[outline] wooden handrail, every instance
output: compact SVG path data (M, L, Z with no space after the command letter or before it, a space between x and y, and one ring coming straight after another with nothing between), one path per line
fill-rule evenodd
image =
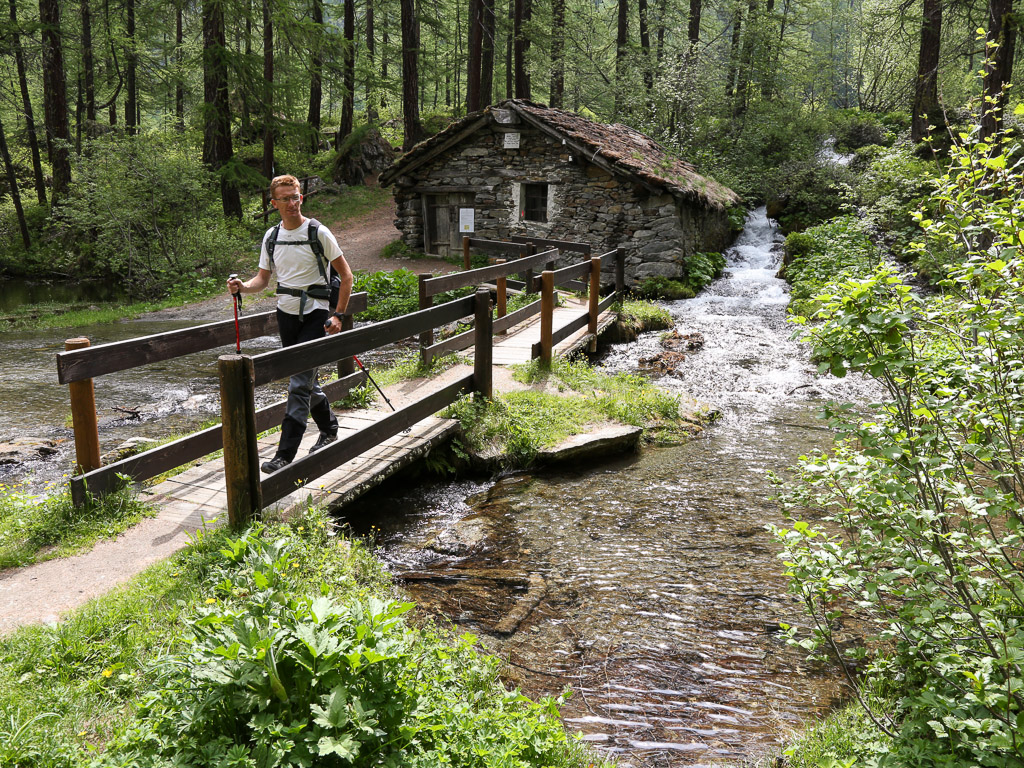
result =
M63 384L84 380L194 353L218 348L235 342L235 328L233 319L187 328L152 335L57 353L58 381ZM239 338L244 341L276 333L277 326L276 311L267 312L239 317ZM365 311L368 301L366 291L351 295L347 315L353 315Z
M518 235L512 235L510 238L511 242L529 244L548 249L555 248L561 251L574 252L590 255L592 252L592 247L588 244L571 241L565 241Z
M431 297L438 294L464 287L486 283L501 277L523 272L546 263L553 258L554 251L552 250L515 260L452 274L426 278L421 277L421 296Z

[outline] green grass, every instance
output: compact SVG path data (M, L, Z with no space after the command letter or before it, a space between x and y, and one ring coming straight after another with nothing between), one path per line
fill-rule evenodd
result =
M491 402L481 402L467 396L449 409L449 416L461 420L466 442L476 453L498 448L510 467L528 467L541 449L555 446L570 436L584 432L591 425L610 421L644 428L647 439L669 441L689 433L690 420L680 410L679 398L655 386L644 377L622 373L611 375L589 366L585 361L556 360L550 370L545 370L538 361L515 368L515 378L525 383L549 382L558 392L521 391L497 394Z
M658 330L667 330L675 327L670 312L665 308L650 301L642 300L625 300L617 307L619 321L633 328L638 332Z
M787 768L851 768L857 765L864 765L870 757L876 758L888 751L889 740L873 725L859 704L853 702L833 712L823 719L814 723L805 731L792 739L783 751ZM876 706L881 700L873 695L872 706Z
M134 497L129 489L125 488L88 503L79 509L73 506L69 490L52 493L53 487L39 495L28 494L20 485L8 486L0 485L0 569L20 566L77 553L89 548L99 540L116 536L155 511Z
M316 509L288 523L269 523L239 537L224 530L198 532L192 545L52 626L25 627L0 640L0 764L38 768L70 768L98 761L102 764L166 766L185 749L225 748L222 739L234 739L235 729L222 729L216 720L227 707L256 706L253 696L232 697L235 678L194 672L220 664L238 668L254 694L268 675L263 655L246 646L236 658L229 647L214 648L220 635L288 604L279 618L283 625L326 599L345 615L396 597L388 576L362 543L331 535L328 518ZM490 765L476 749L493 749L527 757L536 751L543 760L506 763L571 768L598 763L559 726L555 700L534 704L500 684L498 661L476 652L471 636L456 639L444 632L390 621L370 621L353 635L321 625L348 649L354 641L370 648L338 669L356 680L344 695L351 707L362 696L390 696L387 717L401 719L381 745L419 734L406 748L404 765ZM297 625L274 640L269 669L284 675L286 646L301 653L304 627ZM280 712L274 697L259 706L260 717L287 727L304 715L299 711ZM245 716L232 755L251 748L255 736L244 735L254 721ZM199 696L217 702L213 709L186 709ZM302 694L301 687L288 684L280 693L294 700ZM207 654L205 663L195 666L196 654ZM356 687L365 679L375 682L369 689ZM396 708L404 702L416 704L399 712ZM175 696L179 705L161 708ZM350 709L353 719L367 715ZM320 661L321 675L331 669Z
M308 198L303 203L303 213L308 217L314 218L331 227L338 226L342 227L349 222L390 203L392 195L388 188L358 186L347 187L337 194L327 193L319 193ZM344 251L344 234L342 231L339 235L339 243Z

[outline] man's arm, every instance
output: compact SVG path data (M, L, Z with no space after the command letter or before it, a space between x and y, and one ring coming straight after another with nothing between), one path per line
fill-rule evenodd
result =
M341 314L345 313L351 294L354 282L354 276L345 258L341 255L334 259L331 264L340 279L339 297L334 312ZM332 314L325 327L329 335L341 331L341 320Z
M237 279L228 279L227 286L230 294L238 292L243 294L250 293L257 293L265 289L269 284L271 273L269 270L260 268L255 276L249 280L244 282Z

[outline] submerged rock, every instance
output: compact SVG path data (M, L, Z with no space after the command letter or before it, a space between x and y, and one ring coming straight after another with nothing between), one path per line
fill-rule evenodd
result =
M18 464L42 457L52 455L57 452L57 441L41 438L25 437L23 438L14 438L8 441L0 442L0 465Z

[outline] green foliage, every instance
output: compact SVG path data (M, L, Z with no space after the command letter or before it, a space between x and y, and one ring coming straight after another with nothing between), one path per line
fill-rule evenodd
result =
M881 261L881 254L868 237L862 221L852 216L843 216L811 228L802 233L791 233L786 240L786 251L782 275L791 285L789 312L799 316L811 317L819 306L818 296L836 282L846 278L862 276L871 273Z
M85 505L76 508L67 489L39 495L30 494L20 486L7 487L0 485L0 569L20 566L77 552L89 547L101 538L111 538L126 530L144 517L153 515L155 511L135 496L128 482L124 482L120 490L98 498L89 497Z
M892 709L875 707L866 694L859 697L874 721L893 741L874 756L878 765L955 766L1024 766L1024 564L1019 556L1024 543L1024 392L1021 373L1024 356L1024 278L1019 215L1024 166L1009 159L1002 139L983 143L967 133L953 149L951 167L937 185L935 219L923 219L919 252L935 247L956 257L947 269L942 294L919 296L892 271L883 267L871 276L844 281L824 300L817 317L823 322L804 331L825 371L866 373L882 385L886 397L870 420L859 420L847 409L832 410L833 422L846 438L832 454L804 460L798 484L787 487L781 496L792 517L792 528L778 529L793 593L802 600L813 624L800 644L817 655L839 647L837 632L850 615L872 624L877 637L842 645L865 672L853 681L862 688L888 691ZM798 518L807 509L826 510L825 525L816 527Z
M815 159L789 162L768 175L766 190L771 190L770 201L776 201L777 210L771 210L769 215L776 219L784 232L798 231L830 219L841 213L852 195L853 173L841 166L822 163Z
M701 291L714 280L720 277L723 273L726 262L725 256L718 252L695 252L685 259L683 263L684 278L682 282L695 294Z
M836 149L843 152L850 152L869 145L890 145L895 138L878 116L870 113L857 110L839 110L832 115Z
M97 766L248 765L342 766L531 765L572 765L570 743L557 717L557 702L549 699L536 705L516 692L506 691L497 680L496 662L477 655L468 636L453 647L412 630L401 618L413 605L368 598L339 602L326 589L305 592L293 575L300 553L286 541L262 537L258 530L226 543L223 562L209 573L212 596L191 612L187 628L193 638L182 651L159 661L155 687L139 701L138 721L110 744Z
M88 152L76 158L75 182L61 207L53 212L42 247L51 271L124 280L130 297L147 298L165 296L174 285L202 276L222 275L249 245L254 231L222 217L216 183L182 138L150 134L131 136L111 134L89 141Z
M649 301L626 300L618 308L618 319L639 332L670 329L674 325L670 312L664 307Z
M359 315L360 320L380 321L419 310L418 276L413 272L404 268L391 271L383 271L371 273L356 273L353 291L366 291L368 295L368 309ZM473 289L468 287L463 289L444 293L434 297L435 304L440 304L469 294Z
M642 298L649 299L680 300L694 298L695 291L682 281L660 276L653 276L642 279L633 291Z

